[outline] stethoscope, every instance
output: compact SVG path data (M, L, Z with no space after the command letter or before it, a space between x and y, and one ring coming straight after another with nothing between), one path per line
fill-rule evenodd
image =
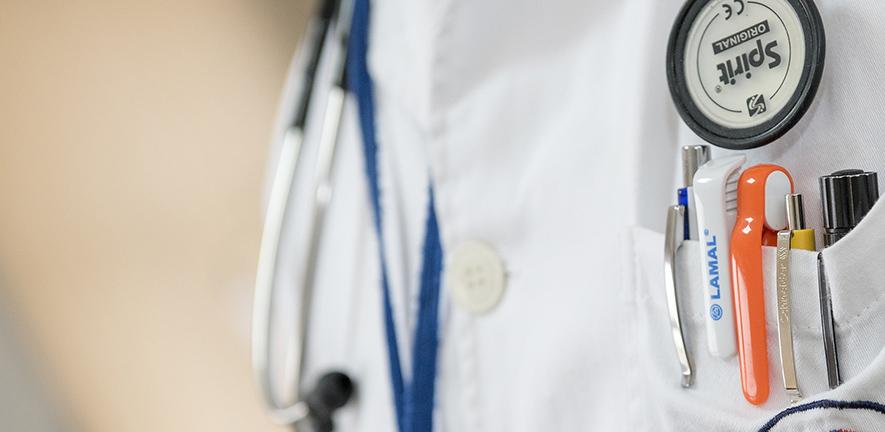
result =
M304 391L302 382L316 265L325 216L333 191L331 177L346 94L347 43L353 4L351 0L322 0L318 11L309 23L300 49L302 82L298 92L294 118L285 133L271 188L262 235L255 291L252 334L252 362L267 407L274 421L282 425L305 426L317 432L333 431L332 417L335 411L347 404L354 392L354 383L348 375L339 371L331 371L322 376L311 391ZM334 60L332 82L329 88L319 136L309 240L300 286L287 288L300 289L297 320L291 340L287 390L295 393L291 401L284 401L275 390L270 364L274 295L280 287L278 272L281 239L285 226L293 185L303 155L308 114L312 106L320 63L327 54ZM330 52L330 46L339 53Z

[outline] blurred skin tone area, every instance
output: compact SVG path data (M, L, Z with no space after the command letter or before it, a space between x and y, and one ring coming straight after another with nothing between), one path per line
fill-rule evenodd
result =
M270 132L286 70L312 5L308 0L70 1L0 0L0 241L0 431L275 431L264 412L250 368L249 337L252 291L261 225L261 201Z

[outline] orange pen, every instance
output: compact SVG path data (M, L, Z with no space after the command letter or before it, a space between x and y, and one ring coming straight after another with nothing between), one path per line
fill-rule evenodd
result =
M732 285L734 294L736 325L742 389L745 397L751 404L762 405L769 397L769 373L765 319L765 297L763 284L762 245L776 246L777 232L787 227L786 209L783 203L786 195L793 192L793 180L785 168L774 165L757 165L744 171L739 180L737 215L731 242Z

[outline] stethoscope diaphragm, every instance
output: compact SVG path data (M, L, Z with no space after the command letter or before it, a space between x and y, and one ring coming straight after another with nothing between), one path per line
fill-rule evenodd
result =
M680 11L670 36L667 55L667 75L672 98L680 115L690 128L703 139L720 147L737 150L752 149L769 143L783 135L799 122L813 101L823 73L825 54L825 35L822 20L813 0L689 0Z

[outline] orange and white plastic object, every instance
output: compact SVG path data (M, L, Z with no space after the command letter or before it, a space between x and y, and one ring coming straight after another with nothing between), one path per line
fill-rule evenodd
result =
M742 389L746 400L755 405L761 405L767 401L769 394L769 372L765 318L765 296L763 283L762 246L776 246L777 232L787 227L788 223L784 201L786 195L793 192L793 181L788 171L782 167L774 165L757 165L744 171L740 178L738 188L738 207L736 221L732 234L731 251L732 282Z

